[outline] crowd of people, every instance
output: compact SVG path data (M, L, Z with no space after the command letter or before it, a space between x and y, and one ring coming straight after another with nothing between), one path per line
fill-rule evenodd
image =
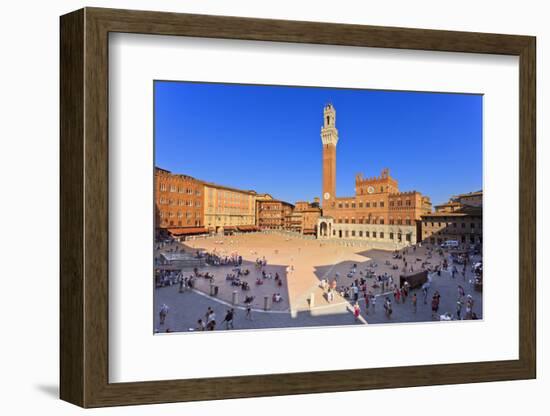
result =
M214 331L217 326L217 320L216 313L212 307L208 307L204 316L198 319L194 328L189 328L189 330L196 331ZM228 308L223 319L219 325L223 325L226 330L234 329L235 309L233 308ZM166 319L170 308L164 303L160 306L159 313L159 326L164 327L166 323ZM247 306L246 313L246 319L252 319L251 308ZM168 328L163 328L163 332L173 332ZM159 328L154 332L161 332Z
M201 251L197 251L195 255L198 258L203 258L207 264L214 266L221 266L232 265L236 267L240 267L243 262L243 257L237 253L233 253L229 255L226 255L219 253L215 250L213 252Z
M430 306L432 319L437 320L458 320L479 319L474 310L474 298L465 291L470 263L472 275L479 276L482 271L481 261L477 261L466 251L457 255L438 246L427 247L419 253L416 245L411 247L395 251L385 260L380 260L385 267L379 267L375 260L359 264L352 264L348 270L342 273L344 280L337 271L332 279L324 278L320 282L324 296L329 303L334 302L336 295L345 299L351 304L355 320L361 319L361 309L360 302L364 304L363 314L375 314L377 301L382 303L385 315L389 320L397 312L402 313L402 305L410 304L408 311L416 313L420 305L428 314ZM196 251L195 256L204 259L208 266L234 266L230 271L224 270L227 284L249 292L254 283L258 286L271 282L277 287L283 286L283 278L276 272L268 269L266 257L256 257L252 272L243 266L243 257L236 252L227 255L214 251ZM208 279L212 286L216 281L215 272L202 272L195 268L192 273L183 273L177 270L156 270L155 279L157 287L170 286L179 283L179 291L184 292L195 287L196 280L201 278ZM442 291L445 297L445 303L442 298L441 287L436 284L443 271L457 283L456 303L446 287ZM196 330L216 330L216 315L211 307L206 315L197 321ZM398 275L414 275L427 271L428 281L420 286L410 286L408 281L392 276L392 269ZM225 324L225 329L234 329L235 310L232 308L227 310L223 321L218 326ZM246 319L252 319L252 306L255 296L247 294L243 301ZM159 313L160 326L165 324L169 309L166 304L162 304ZM275 290L268 295L272 303L279 303L283 301L280 291ZM164 243L157 248L172 251L178 251L177 244ZM246 278L249 274L253 276L249 283Z
M210 307L208 307L203 319L199 318L195 327L194 330L199 331L215 331L217 323L216 318L216 314L214 310ZM225 330L234 329L234 322L235 312L234 308L229 308L226 312L225 316L221 324L225 324Z
M386 316L391 319L395 305L410 303L412 312L416 313L418 309L418 295L406 280L401 285L387 272L376 274L377 262L369 262L364 271L358 271L358 264L353 264L345 275L354 281L350 283L339 283L340 274L336 272L333 279L323 278L320 283L324 295L329 303L334 302L336 293L353 304L353 314L357 320L360 313L359 299L363 299L365 306L364 314L375 313L377 297L383 296L383 305ZM425 256L416 257L416 245L402 250L396 250L392 255L392 259L401 261L403 265L402 270L405 274L426 271L427 281L419 287L423 297L423 304L427 305L429 297L433 320L460 320L479 319L474 310L474 301L472 295L466 295L464 286L458 285L458 295L454 311L446 311L440 316L441 294L438 289L431 293L432 279L436 276L441 276L442 271L447 271L453 280L460 274L465 282L467 274L467 266L471 261L469 253L462 253L458 262L453 262L453 256L447 257L445 251L437 247L433 248L428 247ZM472 266L472 270L476 275L480 274L481 261ZM386 260L384 264L398 270L398 266ZM380 290L375 294L375 288Z

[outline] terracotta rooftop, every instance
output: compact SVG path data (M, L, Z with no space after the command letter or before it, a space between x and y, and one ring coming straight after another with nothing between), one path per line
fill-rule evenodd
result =
M435 212L427 214L422 215L421 217L458 217L471 216L482 215L482 207L464 207L461 209L456 211L450 212Z

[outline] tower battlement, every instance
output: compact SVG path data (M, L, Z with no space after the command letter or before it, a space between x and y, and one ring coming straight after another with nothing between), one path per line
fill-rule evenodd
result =
M369 177L365 178L362 173L360 173L356 174L356 185L379 182L385 182L389 180L392 181L396 182L392 177L391 179L389 168L384 168L379 176Z

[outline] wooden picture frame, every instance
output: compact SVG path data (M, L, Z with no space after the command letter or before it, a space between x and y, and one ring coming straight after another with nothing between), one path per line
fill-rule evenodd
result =
M61 17L60 62L61 70L60 113L61 148L60 161L61 210L60 219L60 395L62 399L83 407L92 407L312 393L525 379L536 378L536 179L535 108L536 41L534 37L523 36L275 20L92 8L84 8ZM509 55L518 56L520 69L519 91L520 137L519 147L520 173L519 248L519 359L515 360L348 370L128 383L109 383L108 374L108 118L108 36L111 32L286 42Z

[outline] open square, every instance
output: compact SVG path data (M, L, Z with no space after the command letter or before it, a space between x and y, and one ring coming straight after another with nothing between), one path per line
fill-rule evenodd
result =
M456 94L160 81L155 82L155 197L154 332L193 332L224 330L482 320L483 265L482 260L482 96L471 94ZM378 175L365 175L355 167L365 164L378 170ZM462 160L461 170L450 169L449 161ZM337 121L336 107L344 109Z
M215 265L206 263L195 270L195 266L179 268L182 272L172 274L174 281L156 289L155 307L158 312L163 303L169 307L165 322L161 326L158 314L154 320L158 331L187 331L196 329L198 319L205 319L204 315L209 307L213 309L217 317L219 329L227 329L226 323L222 322L228 310L234 308L233 329L301 327L323 325L373 324L401 322L427 322L439 320L441 315L448 313L456 319L458 298L462 303L461 312L466 315L466 303L471 296L474 314L481 318L481 293L474 286L475 276L470 263L462 275L463 265L452 276L453 262L448 250L438 252L428 245L412 246L399 251L403 258L395 259L395 252L372 249L358 243L323 242L315 239L308 239L288 233L258 232L224 237L197 238L183 243L174 242L165 244L157 253L182 251L196 255L200 253L217 253L220 258L242 256L242 265ZM428 272L429 282L425 297L423 288L411 289L406 299L397 301L393 290L380 284L378 277L388 276L396 283L405 263L415 272L442 267L441 272ZM245 290L232 284L227 275L236 275L236 270L249 271L247 275L241 275L240 279L247 282L250 288ZM336 284L334 299L330 302L321 282L325 279ZM442 294L438 314L432 314L431 299L435 292ZM355 302L352 288L358 282L359 319L353 316ZM193 287L180 288L180 279L193 277ZM386 313L383 305L386 298L390 298L393 310L391 317ZM273 294L281 294L281 302L273 302ZM257 260L266 260L266 266L257 266ZM211 286L218 287L217 293L211 296ZM367 308L364 293L371 297ZM250 295L254 300L248 304L244 300ZM251 319L247 318L247 309L250 304ZM476 264L480 256L473 256L472 263ZM448 269L442 269L446 258L449 265ZM412 298L416 294L417 304L415 309ZM212 275L214 279L201 277L205 274ZM460 286L465 292L460 296Z

